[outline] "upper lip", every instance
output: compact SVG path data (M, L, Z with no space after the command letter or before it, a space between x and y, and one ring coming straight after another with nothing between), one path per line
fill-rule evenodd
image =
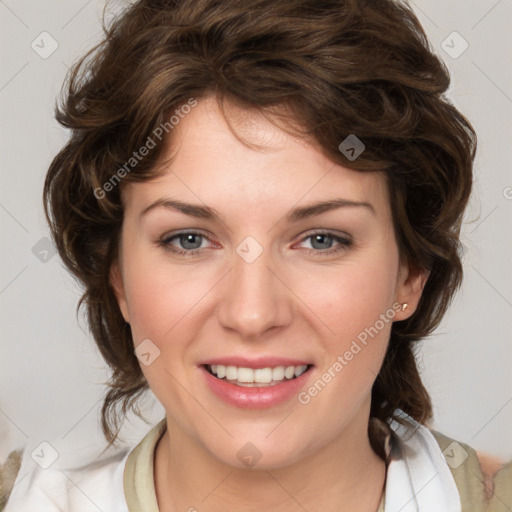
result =
M274 356L263 356L249 359L245 357L235 356L225 356L221 357L217 357L209 359L198 364L203 365L220 365L242 367L255 369L260 368L283 366L294 366L311 365L312 363L302 360L293 358Z

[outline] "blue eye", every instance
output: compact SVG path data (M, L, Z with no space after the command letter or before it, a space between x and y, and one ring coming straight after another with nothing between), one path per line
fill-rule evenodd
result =
M200 233L192 231L187 231L163 238L158 244L166 249L181 255L191 255L201 251L201 241L199 241L199 245L196 249L197 243L197 239L206 239L206 237ZM172 245L172 240L178 239L179 242L185 250L181 250Z
M206 248L202 247L202 240L210 240L204 234L194 231L186 231L169 236L165 236L157 242L157 245L178 255L187 256L194 256L201 252ZM308 253L312 254L316 256L331 255L348 249L352 244L352 240L348 235L344 236L337 235L331 232L319 230L302 238L301 242L311 239L313 247L312 249L306 249ZM180 246L178 247L172 242L177 241ZM337 247L332 248L333 243L338 243Z
M303 241L311 239L311 245L313 245L313 249L309 250L320 255L336 253L349 248L352 244L352 240L347 236L343 237L330 232L322 231L318 231L303 238ZM331 248L333 241L339 244L338 246L333 249ZM314 244L318 244L315 249Z

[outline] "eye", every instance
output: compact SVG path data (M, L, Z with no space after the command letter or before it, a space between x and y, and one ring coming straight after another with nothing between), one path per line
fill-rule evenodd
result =
M194 231L187 231L164 237L158 242L158 245L177 254L186 256L193 255L203 250L201 241L209 239L204 234ZM176 240L182 248L176 247L172 242Z
M157 245L176 254L186 256L193 256L202 252L205 248L202 243L206 240L210 240L203 233L195 231L187 231L174 234L166 235L156 243ZM342 236L325 230L319 230L302 238L302 243L310 239L312 247L306 251L316 256L331 255L346 250L352 245L352 241L349 235ZM333 248L333 243L338 244Z
M307 251L319 256L328 255L346 250L352 245L352 239L347 235L342 236L331 232L323 230L318 230L302 239L302 241L311 240L311 244L313 248ZM339 246L332 248L333 242L336 242Z

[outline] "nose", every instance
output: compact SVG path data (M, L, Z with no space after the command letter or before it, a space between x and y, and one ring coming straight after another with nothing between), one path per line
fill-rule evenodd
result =
M274 270L269 252L264 250L254 261L243 257L235 253L233 259L233 267L224 280L220 303L217 310L218 320L224 328L236 332L241 339L254 341L263 337L267 331L274 330L288 326L292 319L292 293L286 286L284 276L279 275L279 271Z

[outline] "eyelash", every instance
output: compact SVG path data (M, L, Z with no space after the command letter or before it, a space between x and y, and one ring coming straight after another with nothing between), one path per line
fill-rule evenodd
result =
M325 250L311 249L306 249L308 253L321 257L325 255L332 255L346 250L352 246L352 240L348 237L343 237L328 231L322 230L318 230L304 237L301 241L302 242L316 236L320 235L327 236L340 244L338 248ZM171 245L171 241L182 236L189 235L195 235L210 240L202 233L193 230L191 231L186 231L174 234L174 235L165 237L158 241L157 245L178 255L189 257L193 257L204 249L181 250L176 248Z

